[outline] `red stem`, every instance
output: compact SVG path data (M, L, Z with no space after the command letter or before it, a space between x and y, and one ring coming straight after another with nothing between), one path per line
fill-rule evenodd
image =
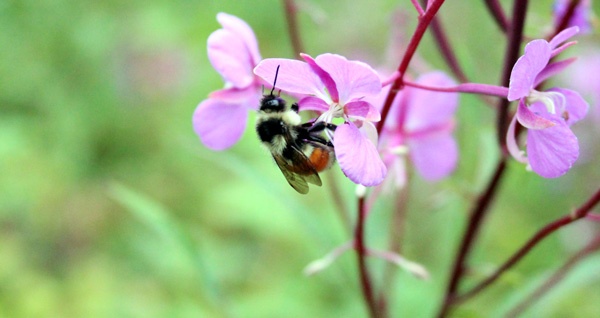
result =
M497 24L503 33L507 33L509 28L509 23L500 4L497 0L485 0L486 5L489 11Z
M495 172L485 192L480 197L472 213L460 247L457 254L452 271L451 276L442 307L437 317L445 317L448 313L461 278L464 271L464 263L474 241L480 225L487 209L495 195L497 189L506 167L506 159L502 158L498 164Z
M550 39L556 35L563 30L567 28L568 24L572 17L575 11L576 7L580 4L581 0L571 0L567 9L555 29L554 34L549 37Z
M491 181L487 188L478 201L478 203L470 217L469 224L465 233L455 260L448 287L438 317L444 317L448 314L453 303L454 298L464 271L464 264L474 243L484 216L488 210L490 204L496 193L498 186L506 167L506 143L504 137L506 133L508 125L508 110L509 102L505 99L499 100L497 120L497 127L499 143L502 152L502 156ZM512 67L518 58L520 49L522 36L528 4L528 0L515 0L513 4L512 21L508 39L508 45L506 51L502 81L501 86L508 87L511 73Z
M381 114L381 119L377 124L377 130L380 134L393 102L398 92L403 86L403 79L408 66L414 55L419 44L431 21L441 7L445 0L433 0L423 15L419 16L419 19L417 27L411 39L401 62L398 68L398 72L400 75L393 83L384 103Z
M489 277L484 280L468 291L453 300L456 303L464 301L470 298L480 292L487 287L505 272L505 271L513 266L532 250L539 242L562 227L582 218L584 218L589 212L600 200L600 189L598 189L596 193L589 198L587 202L574 212L564 216L550 223L541 229L529 240L512 256Z
M360 277L360 282L362 289L363 296L369 311L370 317L374 318L377 317L381 317L378 310L376 301L372 287L371 279L367 270L366 263L367 250L364 240L365 224L366 216L365 201L363 196L361 196L358 201L358 218L355 233L355 249L357 253L357 257Z
M388 250L392 253L401 254L403 238L405 231L405 226L407 214L407 208L409 200L409 184L410 186L409 174L407 174L407 178L405 186L400 189L398 194L394 199L395 203L395 207L391 217L389 229ZM397 266L390 262L386 262L383 271L382 287L379 293L379 307L384 316L388 316L389 303L386 303L386 296L390 299L394 299L392 294L394 283L396 280Z
M283 0L284 6L284 10L286 15L286 19L288 26L288 31L290 38L292 48L295 54L295 58L298 58L298 54L303 53L303 47L299 31L297 19L297 7L294 0Z
M459 64L455 54L445 33L444 28L441 23L440 17L435 17L431 22L431 31L437 45L440 50L442 56L446 62L452 72L456 77L460 81L464 83L469 82L467 78Z
M509 317L515 317L519 316L530 306L537 301L563 279L573 267L590 254L600 249L600 234L585 247L573 256L566 262L551 276L531 294L511 310L506 316Z
M515 0L512 13L513 19L509 33L508 46L506 52L504 64L504 68L502 77L501 86L509 87L510 77L513 67L519 57L525 19L528 4L528 0ZM506 135L509 119L508 121L509 106L510 102L506 99L501 99L498 106L497 131L497 137L503 153L506 153Z

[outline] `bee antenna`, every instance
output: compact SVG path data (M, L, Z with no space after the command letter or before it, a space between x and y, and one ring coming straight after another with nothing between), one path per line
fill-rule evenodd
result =
M280 66L279 64L276 69L275 79L274 80L273 87L271 91L271 94L272 96L275 89L277 79Z

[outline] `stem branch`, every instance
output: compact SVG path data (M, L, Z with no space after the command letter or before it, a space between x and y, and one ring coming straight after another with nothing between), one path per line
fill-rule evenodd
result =
M294 52L296 59L300 53L304 52L299 30L297 18L297 14L298 10L294 0L283 0L284 5L284 9L288 26L288 31L291 43L292 48Z
M485 0L486 6L497 24L501 30L505 33L507 33L509 28L509 23L500 4L497 0Z
M520 315L529 307L537 301L563 279L573 267L590 254L599 250L600 248L600 235L597 236L581 250L570 258L554 273L541 285L532 293L526 298L514 307L511 311L507 313L506 317L516 317Z
M432 19L433 19L445 0L432 0L423 15L420 15L417 27L410 41L405 53L397 70L400 75L394 82L392 85L384 103L381 113L381 119L377 124L377 131L380 135L393 102L398 92L402 87L405 73L421 41L423 36L427 29Z
M506 167L506 160L504 156L498 164L495 172L485 192L480 197L470 217L469 223L454 262L450 280L444 301L438 317L445 317L449 310L456 292L460 280L464 271L464 264L475 238L486 211L495 195L497 189Z
M573 212L558 219L548 224L541 229L531 238L512 256L489 277L485 279L470 290L452 300L456 303L464 301L479 293L500 277L504 272L513 266L532 250L537 244L545 238L559 229L575 221L585 217L589 212L600 200L600 189L598 189L596 193L589 198L582 206Z
M578 5L580 4L581 0L571 0L571 1L568 6L556 27L555 26L554 34L549 37L550 39L559 33L563 30L567 28L569 22L573 16Z
M366 263L367 250L365 245L364 238L365 223L366 217L365 201L363 196L361 196L358 201L358 217L355 234L355 248L357 253L357 257L359 270L360 280L363 296L369 311L370 317L374 318L376 317L380 317L372 286L371 279L367 270Z

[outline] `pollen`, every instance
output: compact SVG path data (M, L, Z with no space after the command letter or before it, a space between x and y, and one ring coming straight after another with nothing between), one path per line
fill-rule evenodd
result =
M320 148L315 148L312 152L309 159L314 168L319 172L324 170L330 167L331 163L330 152Z

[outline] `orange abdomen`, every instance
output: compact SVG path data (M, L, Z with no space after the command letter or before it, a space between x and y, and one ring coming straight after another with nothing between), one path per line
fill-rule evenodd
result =
M310 162L317 171L320 172L328 168L332 165L334 158L332 158L332 153L324 149L320 148L314 148L309 158Z

